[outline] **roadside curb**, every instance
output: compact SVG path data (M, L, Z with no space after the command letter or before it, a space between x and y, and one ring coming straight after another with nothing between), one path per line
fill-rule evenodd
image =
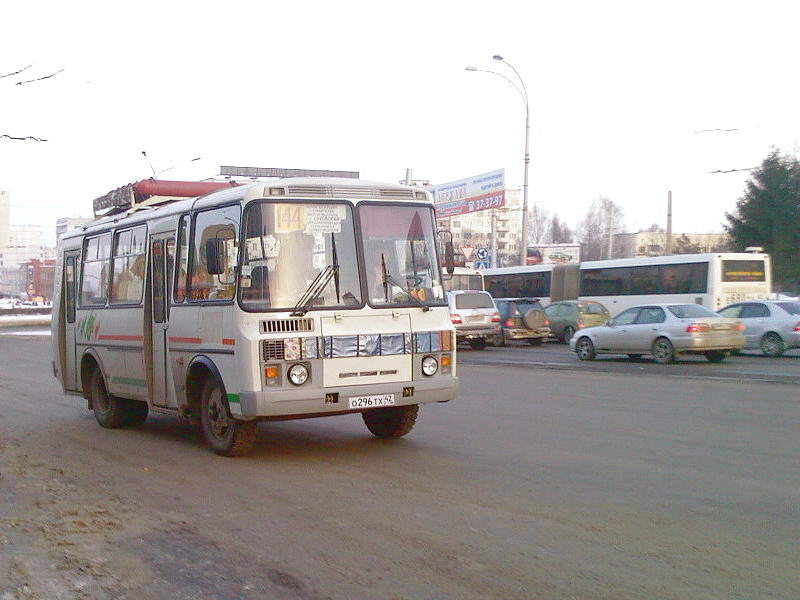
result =
M0 319L0 328L2 328L36 326L49 326L51 323L51 319L50 315L40 315L38 319L34 316L27 317L23 317L19 319L9 319L11 318Z
M464 365L494 367L501 366L522 369L527 369L569 371L580 373L599 373L611 375L636 376L643 376L643 370L619 371L604 370L598 367L573 365L561 363L538 361L529 361L525 362L501 360L490 360L474 361L459 359L457 364ZM743 383L775 383L787 385L800 385L800 377L789 376L777 377L768 375L752 377L746 377L730 375L725 376L665 373L648 373L648 375L654 376L689 379L721 381Z

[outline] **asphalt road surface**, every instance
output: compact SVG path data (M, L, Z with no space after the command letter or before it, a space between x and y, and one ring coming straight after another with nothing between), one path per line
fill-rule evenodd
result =
M203 447L193 429L173 418L154 416L140 429L103 430L79 398L62 396L51 375L49 337L0 332L0 600L80 598L137 599L488 599L799 599L800 386L791 381L800 369L800 360L788 358L771 363L757 357L736 357L737 364L686 366L691 375L672 374L657 365L602 361L588 368L469 363L521 356L564 365L576 359L557 346L460 352L462 391L456 402L423 407L416 427L406 439L390 442L372 439L358 416L262 424L254 455L236 459L219 458ZM775 379L740 373L774 371ZM726 376L705 376L709 368Z

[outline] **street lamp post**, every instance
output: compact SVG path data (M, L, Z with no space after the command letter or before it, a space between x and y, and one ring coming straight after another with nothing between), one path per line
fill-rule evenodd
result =
M524 179L523 184L522 232L520 243L520 264L525 265L527 261L527 255L529 224L528 205L528 198L529 166L530 160L529 149L530 127L530 116L528 96L524 82L518 71L500 55L494 55L493 59L501 62L513 70L522 88L513 81L504 75L495 71L479 69L473 66L466 67L466 70L472 72L483 72L496 75L504 79L515 88L520 95L524 103L526 116L525 123Z

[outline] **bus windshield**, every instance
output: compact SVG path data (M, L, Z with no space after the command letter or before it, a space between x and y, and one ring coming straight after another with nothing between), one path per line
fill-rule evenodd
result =
M321 291L308 300L310 308L360 306L362 302L353 222L352 207L347 203L273 202L260 202L248 206L244 225L245 245L240 276L240 300L243 308L254 311L292 309L319 275L327 269L333 273Z
M446 305L437 256L433 212L430 207L409 205L363 204L358 207L367 280L368 299L371 306L392 305L414 306L420 302L429 305Z

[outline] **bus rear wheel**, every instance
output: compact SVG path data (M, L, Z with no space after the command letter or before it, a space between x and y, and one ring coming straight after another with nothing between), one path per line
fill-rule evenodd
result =
M385 439L396 439L402 437L410 432L414 425L418 414L418 405L408 405L406 406L389 407L369 410L362 413L362 417L367 427L371 433L377 437Z
M125 412L125 424L130 426L137 427L142 425L146 420L148 416L149 408L146 402L134 400L127 400L127 404Z
M107 390L101 370L97 367L92 371L90 383L90 390L93 412L98 423L101 427L112 429L122 427L125 423L127 403L124 399L112 396Z
M224 390L220 382L213 378L209 378L204 385L201 400L201 409L200 420L201 430L206 441L213 451L219 455L232 457L241 456L250 452L253 448L256 439L257 425L256 421L244 421L235 419L231 416Z

